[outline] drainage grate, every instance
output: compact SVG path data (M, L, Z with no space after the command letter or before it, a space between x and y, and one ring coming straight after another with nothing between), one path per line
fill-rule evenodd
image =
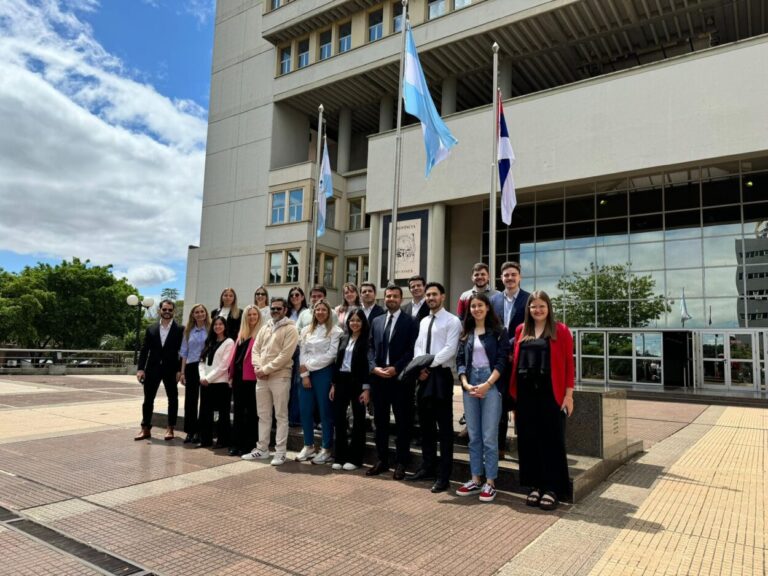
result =
M3 507L0 507L0 522L5 522L13 519L18 518L18 515Z

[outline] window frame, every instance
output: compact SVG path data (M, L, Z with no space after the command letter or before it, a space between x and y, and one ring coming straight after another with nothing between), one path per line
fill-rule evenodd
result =
M297 41L297 69L301 69L306 67L310 65L310 40L307 36ZM301 50L303 42L306 44L306 49L303 53Z
M383 38L384 34L384 14L383 9L380 5L380 7L367 13L368 43L373 43ZM371 24L371 18L376 15L378 15L379 20L376 24Z
M267 249L266 254L265 285L275 286L292 285L300 284L302 269L302 251L300 246L290 246L283 248ZM274 259L279 262L278 266L273 265ZM276 270L279 265L279 269L274 275L272 270ZM295 259L295 263L290 262L291 258Z
M323 30L318 33L318 61L327 60L333 56L333 32L331 27L327 29ZM323 35L327 33L329 36L328 42L324 44L322 40ZM327 47L327 55L325 56L323 55L324 51L324 47Z
M279 48L278 55L278 70L280 76L288 74L292 71L292 46L289 44L283 46ZM286 52L288 56L286 60L285 56Z
M337 54L346 53L352 49L352 21L350 20L345 22L340 23L337 25L338 33L338 39ZM349 34L342 37L342 28L347 26L349 27ZM343 49L344 45L347 45L347 49ZM343 42L348 39L348 43Z
M304 209L305 199L305 188L300 186L291 188L274 191L270 193L269 219L268 226L275 226L298 223L305 221L305 213ZM300 196L300 202L295 202L296 196ZM278 216L279 217L275 217L277 211Z

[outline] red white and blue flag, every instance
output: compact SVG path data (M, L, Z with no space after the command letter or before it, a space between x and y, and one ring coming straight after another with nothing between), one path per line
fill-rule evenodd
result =
M498 129L498 144L497 161L499 173L499 179L501 190L501 203L502 221L507 225L511 224L513 211L516 205L516 199L514 179L511 168L516 159L511 144L505 120L501 96L501 92L499 89L498 94L498 109L497 113Z

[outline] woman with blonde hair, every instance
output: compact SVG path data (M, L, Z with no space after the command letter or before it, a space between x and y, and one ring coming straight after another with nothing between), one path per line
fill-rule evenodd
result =
M221 292L219 307L211 312L211 320L220 316L226 321L226 336L234 341L237 337L240 329L241 319L241 311L238 306L237 301L237 296L233 288L226 288Z
M300 414L305 445L295 460L305 461L311 458L313 464L325 464L332 460L331 452L333 443L333 417L331 400L329 396L336 357L343 330L333 324L331 307L327 300L323 299L315 302L311 324L303 329L300 338L300 363L299 370L302 386L299 390ZM318 405L322 430L322 450L315 456L314 439L314 405Z
M530 294L526 307L524 323L518 326L515 337L513 363L509 389L512 397L516 400L515 419L517 430L521 485L531 487L525 504L552 511L569 491L569 477L565 444L566 418L572 415L574 407L573 398L574 379L573 340L570 330L566 325L555 320L550 299L546 292L538 290Z
M357 287L354 283L348 282L343 285L342 293L343 302L334 309L338 319L338 326L343 329L346 327L346 314L353 308L357 308L361 306L359 291Z
M198 416L198 403L200 391L199 363L210 326L207 308L202 304L195 304L190 311L184 332L180 352L182 360L181 367L181 383L185 388L184 415L184 431L186 435L184 443L199 443Z
M233 395L233 438L229 451L229 456L239 456L249 453L255 446L258 439L258 421L255 390L257 380L251 358L252 349L255 338L264 323L260 311L256 305L248 305L243 311L243 321L229 362L229 380Z

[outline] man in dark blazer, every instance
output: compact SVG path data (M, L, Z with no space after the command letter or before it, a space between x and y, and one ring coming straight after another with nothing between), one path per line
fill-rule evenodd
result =
M138 361L137 380L144 386L144 401L142 407L141 432L133 439L140 440L151 438L151 423L154 407L154 400L162 380L168 399L168 426L165 436L166 441L173 441L178 409L178 396L177 383L180 378L181 359L179 353L183 336L183 329L174 320L175 303L169 299L163 299L159 305L159 322L148 327L145 334Z
M366 472L366 476L375 476L388 470L389 462L389 440L390 406L394 412L397 438L396 443L396 466L392 477L397 480L405 479L405 470L408 464L412 421L413 381L400 382L397 377L412 359L415 341L418 334L418 325L413 318L399 309L402 302L402 289L396 285L389 285L385 290L385 301L386 313L378 316L372 321L368 353L371 372L371 391L374 411L375 439L379 461Z
M524 322L526 305L530 294L519 287L522 277L520 263L508 260L501 265L501 279L504 286L504 291L494 295L491 300L494 311L501 322L507 329L510 339L510 357L507 372L501 376L508 382L512 363L512 352L514 348L514 339L516 327ZM512 408L512 401L507 387L503 387L504 393L502 415L500 419L498 440L499 452L499 460L503 459L507 446L506 440L508 429L508 413Z
M384 313L384 309L376 303L376 285L370 282L363 282L360 286L360 291L361 307L370 325L374 319Z
M424 296L426 281L421 275L414 275L408 279L408 286L411 293L412 301L402 307L403 312L412 317L418 323L429 314L429 308L426 303Z

